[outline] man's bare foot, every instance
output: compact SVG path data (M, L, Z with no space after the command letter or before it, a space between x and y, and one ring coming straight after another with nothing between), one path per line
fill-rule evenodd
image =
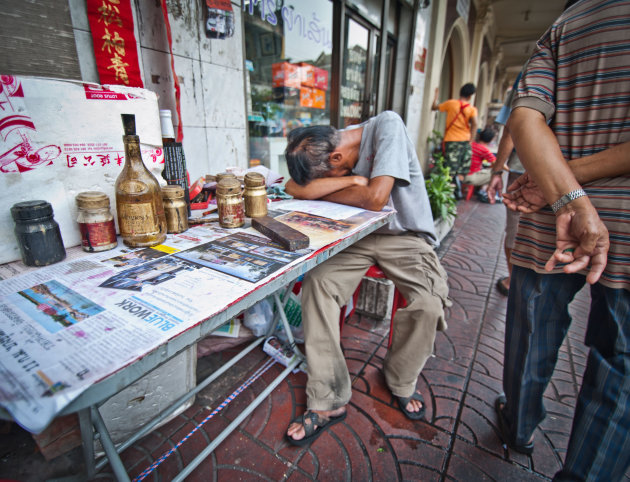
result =
M412 398L406 406L407 411L412 412L419 412L424 407L423 403L419 400Z
M425 402L422 396L419 392L415 392L409 397L396 397L400 408L407 417L412 420L420 420L424 418L425 414Z
M346 407L344 406L337 409L325 411L313 410L308 410L305 412L304 423L294 422L289 425L287 432L287 437L297 441L304 439L306 432L304 424L309 424L310 420L305 416L310 412L311 412L317 415L323 420L329 420L333 418L339 417L346 412ZM316 423L312 430L316 430L318 427Z

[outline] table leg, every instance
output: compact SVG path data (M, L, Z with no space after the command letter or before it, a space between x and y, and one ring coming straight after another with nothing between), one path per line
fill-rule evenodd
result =
M87 479L92 479L95 474L94 434L94 431L91 419L89 407L78 411L79 420L82 442L82 446L84 458L85 468Z
M302 360L296 357L285 370L272 381L270 385L253 400L250 405L241 412L204 450L172 480L175 482L183 481L206 457L212 453L217 446L233 431L237 428L248 415L276 388L292 371Z
M114 444L111 438L99 411L97 407L93 406L90 409L93 423L100 436L101 443L106 453L113 471L118 481L124 482L128 482L130 481L123 464L117 452Z

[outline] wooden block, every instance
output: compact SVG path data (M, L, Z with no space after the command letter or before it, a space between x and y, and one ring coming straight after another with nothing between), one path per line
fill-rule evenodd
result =
M309 240L308 236L293 228L268 216L252 218L252 227L279 244L288 251L294 251L309 247Z
M76 447L80 446L82 442L78 417L75 413L69 415L57 418L41 433L32 435L40 451L46 460L49 461L68 452Z

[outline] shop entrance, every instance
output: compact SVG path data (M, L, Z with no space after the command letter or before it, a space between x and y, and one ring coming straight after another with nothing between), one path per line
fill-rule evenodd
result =
M400 11L411 13L408 0L368 0L358 5L355 1L335 2L328 0L286 0L285 1L245 2L243 8L245 35L250 165L262 164L287 177L288 173L283 155L288 132L297 127L315 125L331 125L342 128L359 123L384 110L393 108L403 114L405 104L399 102L393 107L393 84L405 85L408 65L403 61L396 66ZM408 22L403 36L411 40L411 26ZM382 38L386 38L386 49L382 48Z

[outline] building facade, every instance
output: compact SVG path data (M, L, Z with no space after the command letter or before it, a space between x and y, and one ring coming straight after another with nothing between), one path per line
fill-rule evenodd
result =
M440 88L440 100L457 96L460 86L469 81L479 86L475 101L480 114L480 127L492 121L492 106L501 100L519 69L502 63L502 49L497 40L497 24L492 3L487 0L269 0L102 0L102 4L127 2L131 5L140 73L145 88L157 92L160 109L171 109L176 127L182 127L184 149L191 178L223 171L226 167L262 164L287 175L283 155L287 132L297 126L323 124L347 127L389 108L404 118L423 167L427 161L427 139L434 129L443 129L443 119L429 110L436 86ZM33 75L100 83L92 31L88 19L86 0L6 0L0 8L0 38L5 46L0 54L0 74Z

